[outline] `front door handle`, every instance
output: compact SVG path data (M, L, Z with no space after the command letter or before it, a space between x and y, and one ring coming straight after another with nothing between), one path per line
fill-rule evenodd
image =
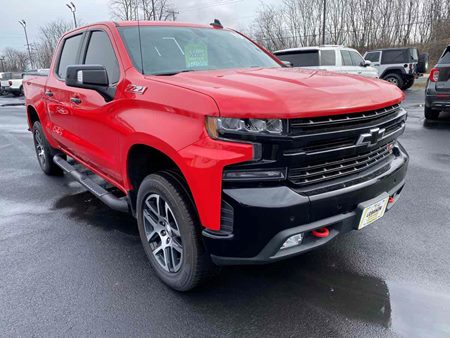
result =
M45 92L45 95L49 97L52 97L54 95L52 91L49 90Z
M72 97L71 96L70 101L75 104L80 104L82 102L80 98L76 97Z

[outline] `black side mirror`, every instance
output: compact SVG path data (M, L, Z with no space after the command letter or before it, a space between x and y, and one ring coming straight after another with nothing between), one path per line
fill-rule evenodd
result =
M89 89L93 90L99 93L107 102L111 101L114 97L115 93L115 88L110 87L108 77L107 71L105 67L101 65L72 65L67 67L65 82L67 86L72 87L80 88Z
M289 61L282 61L282 63L283 63L285 67L293 67L293 64Z

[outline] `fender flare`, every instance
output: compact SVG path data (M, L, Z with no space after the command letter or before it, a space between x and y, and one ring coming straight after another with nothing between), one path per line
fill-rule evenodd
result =
M380 76L381 80L382 79L389 73L395 71L399 71L403 74L401 75L407 75L404 67L398 66L394 66L396 67L390 67L386 68Z

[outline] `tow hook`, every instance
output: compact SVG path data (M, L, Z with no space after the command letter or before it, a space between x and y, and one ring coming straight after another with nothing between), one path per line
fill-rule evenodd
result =
M316 229L311 232L311 233L314 237L321 238L325 238L329 236L329 229L325 227L317 229Z

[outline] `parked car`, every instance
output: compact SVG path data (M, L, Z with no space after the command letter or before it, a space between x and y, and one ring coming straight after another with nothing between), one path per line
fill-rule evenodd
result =
M5 89L6 92L9 93L13 94L15 96L20 96L24 94L23 91L23 74L21 73L13 73L11 77L8 81L8 85Z
M9 81L12 77L13 72L1 72L0 75L0 95L8 94L7 93L7 89L9 86Z
M401 89L405 90L411 87L416 79L428 71L428 54L424 53L420 54L417 48L389 48L387 49L380 49L366 52L364 55L365 60L371 61L373 67L377 69L380 78L392 83Z
M309 47L295 48L275 51L274 54L281 60L289 63L294 67L299 67L315 69L321 69L329 71L352 74L375 78L379 76L377 70L370 66L370 62L364 60L357 50L340 46L320 46L318 47Z
M29 127L32 132L38 161L44 173L50 175L69 174L112 209L131 213L136 217L141 240L154 271L162 281L177 290L189 290L215 272L219 265L269 263L297 255L319 247L349 231L362 229L384 215L396 202L404 186L409 157L397 139L404 131L407 112L400 104L405 96L400 90L383 81L341 74L287 68L273 55L239 33L222 27L218 21L212 26L163 22L129 22L94 24L66 33L58 44L48 76L26 75L24 84ZM111 190L92 178L94 174L108 182Z
M425 92L426 96L425 101L425 117L431 120L438 119L439 115L441 111L450 111L450 44L444 51L434 68L430 72L430 73Z

